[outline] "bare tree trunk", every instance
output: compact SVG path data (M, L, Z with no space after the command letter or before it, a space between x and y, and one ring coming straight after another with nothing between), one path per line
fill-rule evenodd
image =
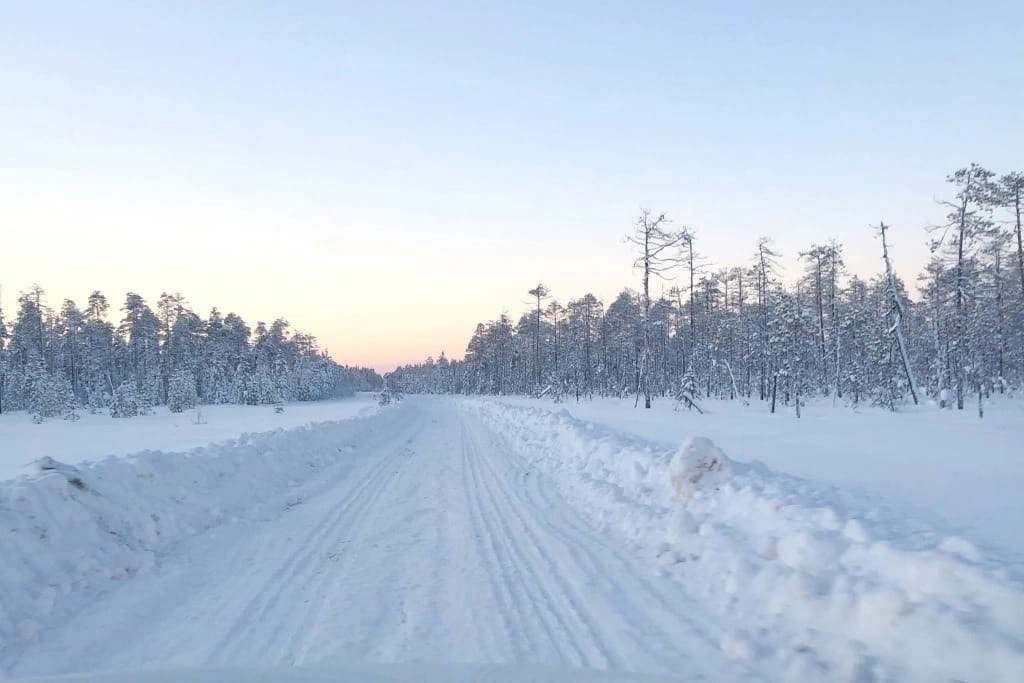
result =
M695 274L693 244L692 236L687 237L688 257L689 279L690 329L690 346L691 364L696 351L696 323L695 319L696 313L696 307L694 301L694 278Z
M1024 238L1022 238L1022 209L1021 190L1019 187L1015 189L1013 198L1014 202L1015 228L1017 247L1018 266L1020 279L1021 295L1022 302L1024 302Z
M650 300L649 287L651 262L650 257L650 231L646 223L647 221L645 217L644 246L644 265L643 286L644 292L643 309L644 313L643 322L643 355L640 378L643 386L645 401L645 408L649 409L651 405L651 399L648 374L650 358Z
M957 256L955 288L955 326L956 344L953 356L958 410L963 410L964 406L963 385L963 345L965 332L963 321L964 277L964 251L967 226L967 208L970 185L968 180L968 188L964 193L964 197L961 204L958 225Z
M894 316L891 329L895 336L896 343L899 351L906 379L915 405L919 404L912 371L910 365L902 332L903 308L896 287L895 278L888 252L886 234L888 227L884 222L879 225L883 248L883 257L885 264L889 291L891 299L891 305Z
M824 318L823 292L822 275L822 261L820 251L816 256L815 281L815 294L819 332L819 350L822 366L821 373L821 387L827 391L827 357L825 333Z
M997 242L995 246L994 261L994 267L996 298L995 302L997 323L997 328L996 333L998 346L997 349L997 372L999 379L999 391L1003 394L1004 376L1004 353L1005 339L1003 319L1003 302L1002 285L1001 262L1001 245Z
M832 319L833 332L835 373L835 377L834 398L842 399L841 371L841 328L837 311L836 295L839 260L838 246L833 242L831 248L830 297L830 315Z

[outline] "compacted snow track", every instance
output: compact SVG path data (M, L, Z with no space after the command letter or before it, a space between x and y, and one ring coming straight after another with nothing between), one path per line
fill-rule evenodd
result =
M542 472L530 468L478 414L454 400L413 399L351 424L344 443L336 444L353 458L327 468L294 491L264 519L227 521L182 542L149 574L126 581L16 653L8 653L8 674L17 676L96 670L209 666L278 666L400 661L522 663L666 673L692 680L759 679L757 673L722 655L719 629L650 558L642 558L577 515Z

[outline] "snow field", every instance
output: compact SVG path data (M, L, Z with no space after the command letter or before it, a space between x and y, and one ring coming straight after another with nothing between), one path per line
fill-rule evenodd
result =
M707 439L689 439L677 452L570 416L567 411L511 406L493 400L467 401L506 441L528 465L552 477L571 504L593 522L655 559L683 590L729 619L736 629L721 639L724 655L778 672L784 680L1024 681L1024 587L995 559L986 558L969 540L916 521L889 517L895 509L875 506L871 500L773 472L762 466L732 462Z
M100 460L112 455L126 455L148 450L178 452L233 439L243 434L294 428L316 423L357 417L370 414L377 409L375 395L363 394L349 398L317 402L300 402L285 404L283 412L278 413L272 405L255 406L230 404L206 405L179 413L170 413L165 405L154 408L151 414L130 418L114 419L104 412L94 414L79 409L80 419L72 422L53 417L42 424L33 424L30 413L22 412L0 414L0 481L35 472L35 460L47 456L74 465L90 460Z
M181 540L233 519L272 516L302 500L287 495L300 484L353 461L356 448L349 445L353 427L343 421L258 434L245 434L230 442L202 447L187 453L152 451L75 467L46 457L37 463L38 473L0 483L0 533L4 533L0 569L0 672L9 654L39 639L41 631L130 577L147 577L161 556Z

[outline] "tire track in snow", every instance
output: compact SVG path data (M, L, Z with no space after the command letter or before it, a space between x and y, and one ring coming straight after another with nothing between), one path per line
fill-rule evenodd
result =
M347 531L343 546L329 560L338 565L335 569L321 573L323 579L315 592L307 601L313 606L300 627L294 631L292 644L301 643L297 648L299 653L293 660L293 664L302 664L308 659L315 644L315 638L320 632L325 607L335 603L339 586L343 584L356 560L368 521L381 501L384 493L392 482L398 479L414 452L407 447L414 441L414 436L410 436L384 460L374 473L364 479L347 508L351 513L346 525ZM422 433L422 420L417 420L413 435Z
M520 599L521 591L517 591L508 574L513 567L501 560L509 555L498 541L503 535L497 528L492 512L484 508L481 492L483 487L473 452L470 447L465 423L460 423L464 502L472 522L472 533L476 546L485 566L491 591L503 609L501 615L504 627L508 630L517 660L536 654L543 644L553 642L553 633L542 619L527 619L528 614L523 608L529 605L532 616L540 616L532 602L526 601L527 605ZM532 625L536 628L539 623L543 633L528 633L527 627Z
M371 466L368 472L353 479L351 486L341 491L338 500L302 542L300 551L293 554L265 583L249 606L237 619L236 625L214 649L211 658L214 662L239 660L239 648L244 652L265 652L273 648L282 649L283 658L291 664L301 663L308 656L310 635L317 632L309 627L317 621L327 600L325 594L336 581L344 575L349 563L338 562L342 558L350 558L372 509L397 473L397 463L409 454L406 445L412 438L401 439L401 446L387 449ZM282 608L282 600L293 599L297 587L306 587L313 583L312 596L301 602L293 600ZM402 431L417 434L421 429L421 421L417 420ZM270 617L279 608L291 613L288 618ZM277 628L272 631L265 630L266 623L277 623ZM328 548L340 548L332 553ZM296 621L303 623L296 629Z
M600 668L636 668L641 656L649 660L649 670L674 671L700 669L699 661L721 660L722 654L717 642L708 632L714 628L698 624L684 615L683 610L690 605L681 591L659 589L644 574L654 575L655 569L625 557L608 539L576 515L539 471L528 475L528 468L508 445L500 441L482 422L476 430L469 430L471 439L479 439L473 431L492 436L487 447L475 447L493 484L487 491L505 501L501 507L513 519L525 542L535 550L541 565L534 575L551 576L557 587L553 594L561 597L559 608L574 616L608 662L587 661L588 665ZM609 626L616 628L617 634L607 634ZM499 461L506 466L499 471ZM701 656L694 658L695 648Z
M465 425L466 420L462 417L463 437L468 456L467 464L475 473L477 488L467 493L487 503L487 513L492 519L492 529L498 530L494 538L500 540L511 567L505 568L506 582L508 569L513 568L524 600L528 602L553 643L558 647L557 653L562 663L593 668L607 668L610 664L606 649L593 626L565 597L560 596L546 585L548 576L557 578L558 572L535 539L525 532L525 524L512 525L519 519L510 505L506 489L508 482L499 481L492 469L486 467L487 455L475 433ZM526 545L520 540L525 535ZM581 631L585 638L578 637Z

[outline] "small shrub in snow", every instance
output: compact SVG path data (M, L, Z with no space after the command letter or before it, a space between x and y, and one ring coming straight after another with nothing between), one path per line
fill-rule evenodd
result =
M731 471L725 454L709 439L702 437L696 437L684 443L671 460L669 470L671 485L681 499L688 500L699 490L709 488L717 488L732 478Z
M688 370L681 380L679 385L675 388L674 397L676 402L676 406L683 406L690 410L696 409L698 412L703 413L695 397L699 394L699 390L696 378L692 372L692 370Z

